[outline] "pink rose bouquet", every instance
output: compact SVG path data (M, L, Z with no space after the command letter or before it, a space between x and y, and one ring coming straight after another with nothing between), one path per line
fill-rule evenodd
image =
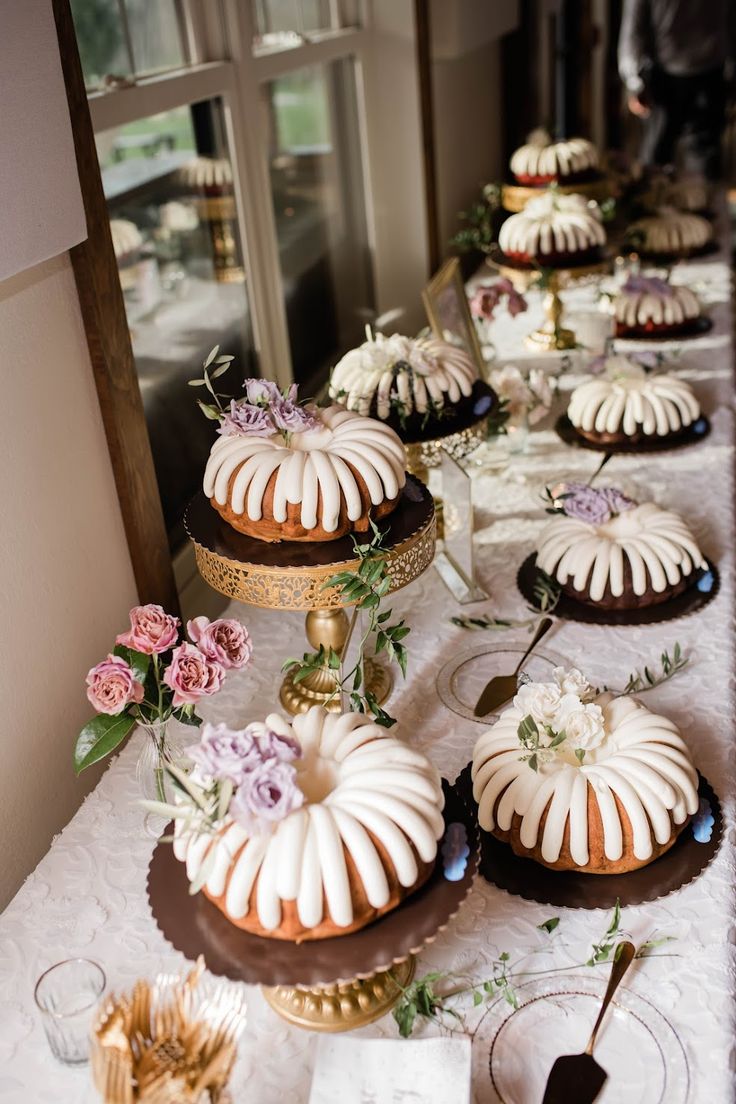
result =
M171 716L184 723L199 726L202 722L193 709L199 701L219 691L228 671L247 667L252 655L252 644L246 629L238 620L198 617L188 623L189 640L181 639L179 619L169 614L158 604L146 604L130 610L130 628L117 636L114 651L90 670L87 676L87 697L97 714L81 731L75 744L74 763L77 773L108 755L119 746L137 722L148 724L167 721Z

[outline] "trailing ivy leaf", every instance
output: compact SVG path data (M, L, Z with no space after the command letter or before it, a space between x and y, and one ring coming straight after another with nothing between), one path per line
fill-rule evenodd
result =
M557 928L560 922L560 917L552 917L538 925L538 930L543 930L550 934Z
M125 713L115 715L98 715L85 725L78 736L74 751L74 768L77 775L115 750L129 733L136 723L135 718Z
M123 645L117 644L113 650L113 654L125 660L133 671L135 679L143 685L150 666L150 656Z

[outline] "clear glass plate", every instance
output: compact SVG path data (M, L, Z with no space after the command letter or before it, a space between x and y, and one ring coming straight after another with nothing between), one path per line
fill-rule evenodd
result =
M512 672L522 657L532 639L530 634L523 643L513 643L495 644L488 642L454 656L441 669L437 678L438 693L443 704L452 711L465 719L486 725L491 717L498 715L500 710L481 719L475 717L473 711L482 691L489 680L495 676ZM565 657L545 649L534 651L525 664L522 671L533 680L541 681L549 679L554 668L558 666L568 667L573 665ZM487 630L489 637L494 630ZM506 708L507 702L500 709Z
M473 1042L473 1081L476 1101L483 1104L528 1104L542 1100L549 1071L559 1055L580 1053L585 1049L607 985L607 970L595 975L541 978L516 987L520 1007L515 1010L501 997L491 1005L478 1026ZM596 1104L685 1104L689 1095L689 1069L684 1048L674 1028L652 1003L625 987L619 988L600 1032L594 1057L609 1075Z

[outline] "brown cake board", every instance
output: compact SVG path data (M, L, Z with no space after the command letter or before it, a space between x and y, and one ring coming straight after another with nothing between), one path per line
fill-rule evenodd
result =
M171 843L157 843L148 870L147 893L154 920L167 941L193 962L201 953L210 972L250 984L317 987L369 977L413 956L445 929L470 892L478 867L478 835L475 817L453 787L443 780L446 803L444 811L445 824L461 821L466 827L470 852L462 878L456 882L445 879L440 843L435 868L429 880L395 909L359 931L339 937L296 943L252 935L236 927L201 892L191 896L185 865L176 859ZM171 824L163 832L169 835Z
M637 626L661 623L698 612L717 595L720 585L720 578L717 568L709 560L707 566L696 573L690 586L680 594L656 605L630 610L607 610L577 601L562 592L554 609L554 616L562 619L604 626ZM524 560L517 574L517 587L531 607L539 608L533 591L539 574L536 564L536 553L533 553ZM709 589L701 590L697 587L700 580L707 580L709 574L713 577Z
M549 906L586 909L613 908L618 901L622 907L654 901L667 896L695 880L711 862L719 848L723 827L720 803L708 781L699 773L699 796L709 802L714 821L710 841L700 844L694 837L691 825L687 825L669 851L647 866L625 874L599 875L552 870L528 858L517 856L509 845L480 828L481 854L479 872L487 882L515 896ZM467 764L454 785L477 816L477 806L472 795L471 764Z
M580 434L572 424L567 415L563 413L555 424L555 431L565 444L594 451L609 452L615 455L622 454L630 454L634 455L664 452L697 444L709 435L711 428L710 420L702 414L697 420L677 434L669 434L663 437L655 436L635 443L621 442L617 443L592 441Z

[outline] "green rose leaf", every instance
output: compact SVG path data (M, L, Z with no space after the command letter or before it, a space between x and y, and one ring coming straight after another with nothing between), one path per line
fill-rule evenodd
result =
M78 737L74 751L74 767L77 775L115 750L135 725L135 718L125 713L114 715L99 715L85 725Z
M199 727L202 723L202 719L193 711L191 706L185 706L173 711L173 716L180 722L188 726Z
M113 650L113 654L125 660L133 671L135 679L142 684L144 684L148 672L150 661L149 656L123 645L116 645Z

